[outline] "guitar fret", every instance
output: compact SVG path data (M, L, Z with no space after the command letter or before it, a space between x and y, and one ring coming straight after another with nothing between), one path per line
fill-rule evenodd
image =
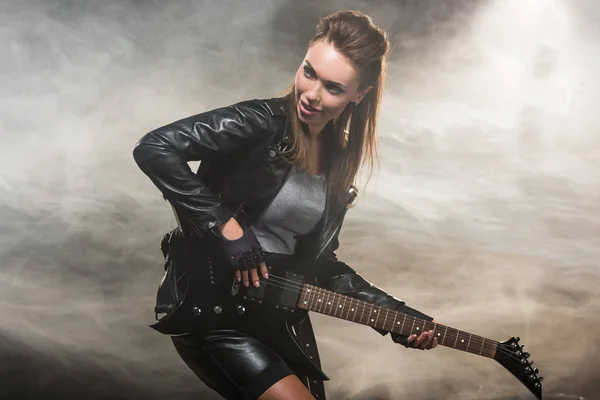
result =
M331 294L331 299L329 302L331 307L330 309L331 315L335 317L335 314L337 310L336 295L335 291L334 293L333 291Z
M350 315L350 311L352 307L352 301L350 298L350 306L348 308L346 316L346 319L349 319Z
M414 327L415 321L416 323L416 318L413 317L413 323L410 329L409 334L409 335L413 333L412 332Z
M324 292L321 288L319 291L319 297L318 301L319 305L319 312L322 313L324 312Z
M459 333L460 335L460 330L457 330L456 339L454 344L453 347L456 348L456 345L458 341Z
M330 315L335 317L335 314L337 310L337 300L336 293L332 292L331 293L331 297L328 303L330 307Z
M448 328L446 325L445 330L444 336L442 340L442 344L444 344L444 343L446 336Z
M306 295L305 299L308 310L309 309L311 308L310 300L310 294L312 293L312 289L311 286L307 285L305 286L306 290Z
M466 349L464 349L468 352L469 351L469 347L472 336L472 334L469 334L469 339L467 343Z
M481 347L479 354L481 355L483 350L485 341L485 337L484 336Z
M395 325L396 320L398 313L396 312L394 312L394 319L392 323L392 329L390 330L393 330Z
M303 295L301 298L301 303L303 303L305 305L310 309L310 302L309 304L310 296L310 292L311 290L309 286L307 286L305 291L303 291Z
M350 313L354 308L355 310L354 301L355 300L350 299L350 303L347 314L347 318L349 318L350 314ZM353 312L352 321L355 321L355 318L356 314L354 313Z
M359 318L360 323L363 323L362 320L365 309L363 306L363 309L361 313L360 320Z
M407 315L405 314L403 319L402 326L401 325L400 333L403 333L403 329L405 324Z
M389 309L386 309L386 315L383 323L383 327L386 331L387 330L386 327L387 317L388 319L389 313Z
M334 316L335 318L336 308L336 294L333 292L331 292L331 298L329 302L328 303L330 306L330 315Z

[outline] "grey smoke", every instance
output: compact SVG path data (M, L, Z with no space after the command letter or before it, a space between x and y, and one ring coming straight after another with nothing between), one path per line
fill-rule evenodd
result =
M213 398L176 355L167 338L147 328L162 267L158 243L161 235L176 226L169 207L131 159L132 146L145 132L185 116L246 99L276 96L289 84L319 17L338 9L362 9L390 33L394 44L380 125L382 170L363 192L359 205L348 214L337 255L373 282L448 325L499 340L520 335L545 377L545 392L597 397L599 303L597 295L600 228L599 123L595 109L600 94L598 29L599 6L593 1L330 1L102 1L2 1L0 17L0 149L0 315L2 398ZM331 398L383 398L464 399L528 398L524 387L492 361L444 348L428 352L406 350L366 328L316 315L315 323Z

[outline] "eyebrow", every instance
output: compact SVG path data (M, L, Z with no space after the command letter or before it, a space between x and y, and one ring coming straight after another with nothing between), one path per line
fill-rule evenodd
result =
M346 86L334 81L332 81L324 80L324 82L331 84L337 85L338 86L344 89L348 89L347 88ZM308 66L308 67L312 69L315 73L316 75L316 72L314 68L308 60L305 60L305 62Z

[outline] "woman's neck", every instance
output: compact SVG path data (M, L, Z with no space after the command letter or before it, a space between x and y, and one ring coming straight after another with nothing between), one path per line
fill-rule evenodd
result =
M319 136L325 129L328 123L322 124L323 123L316 125L308 125L308 129L310 133L311 137L315 138Z

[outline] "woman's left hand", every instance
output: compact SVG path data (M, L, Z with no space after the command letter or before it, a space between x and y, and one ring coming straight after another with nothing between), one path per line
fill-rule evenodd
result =
M434 348L438 346L438 341L436 337L433 337L433 330L428 330L430 331L422 332L417 338L417 334L410 335L407 339L408 347L414 348L418 348L424 350L429 350ZM431 322L437 323L435 320Z

